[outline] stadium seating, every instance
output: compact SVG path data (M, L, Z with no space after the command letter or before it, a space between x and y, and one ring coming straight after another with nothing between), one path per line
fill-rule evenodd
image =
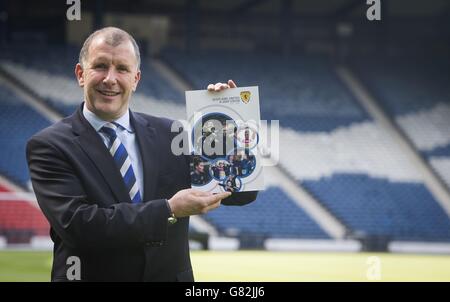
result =
M205 215L204 218L215 225L221 235L242 236L246 236L250 235L265 238L330 238L305 212L278 187L270 187L258 195L258 200L244 207L222 207Z
M23 187L27 189L29 180L28 169L26 164L25 149L27 140L34 134L45 127L49 126L50 122L33 109L27 105L11 90L0 84L0 140L2 148L0 148L0 173L4 175Z
M0 236L6 236L8 243L29 243L33 236L49 236L49 225L46 219L40 210L26 201L10 200L12 201L4 200L0 200Z
M433 241L450 241L450 221L447 215L421 183L397 183L377 178L372 178L365 175L353 175L339 174L332 177L325 177L319 181L303 181L302 184L348 227L355 234L362 234L376 236L385 236L392 240Z
M0 193L7 192L9 192L8 187L7 189L4 185L3 187L0 183Z
M83 99L83 91L78 85L74 72L74 67L78 60L78 54L75 49L68 47L56 47L49 52L44 49L40 49L28 51L18 47L7 48L6 54L0 56L0 66L43 100L51 107L60 113L64 116L71 115ZM176 104L180 104L184 103L184 96L157 72L147 60L143 60L141 64L142 77L137 91L146 98L156 99L162 102L167 102ZM49 65L47 62L53 62Z
M261 118L265 120L280 120L281 126L291 128L295 130L312 132L329 131L341 126L346 126L353 123L371 119L362 109L334 73L333 67L330 61L324 57L295 57L288 59L284 59L278 55L258 53L232 52L219 51L190 54L174 50L167 50L163 56L165 61L187 79L195 89L204 89L205 83L222 82L232 78L241 86L259 85L260 98Z
M321 56L297 56L286 60L276 55L261 53L228 52L220 51L189 54L174 49L163 53L163 60L188 81L194 89L203 89L207 83L222 81L232 78L241 86L259 85L260 89L262 120L280 120L280 165L297 183L308 191L348 229L348 235L365 234L371 236L384 236L393 240L450 241L449 218L425 186L421 174L407 161L397 143L375 123L336 76L332 62ZM441 69L442 80L426 80L420 77L403 83L397 79L405 79L405 72L414 76L414 71L406 70L384 77L383 70L371 69L369 76L362 76L376 87L383 106L409 136L423 155L449 185L450 153L448 88L444 86L446 72ZM303 238L326 239L330 238L310 216L279 187L272 186L259 194L258 201L244 207L222 207L203 216L224 236L252 236L262 238ZM33 54L26 50L11 51L0 54L0 66L62 115L71 114L82 100L82 90L78 86L72 71L77 57L77 50L66 48L55 48L47 53L44 49ZM42 116L21 102L13 92L0 85L1 124L0 137L5 147L0 150L0 173L25 187L29 179L24 156L25 142L31 135L49 124ZM174 118L185 118L184 97L150 64L144 60L142 64L142 79L131 104L133 110ZM410 87L424 83L440 91L430 94ZM429 67L422 72L431 72ZM45 64L50 60L56 64Z
M450 220L443 210L425 186L421 175L405 157L401 149L395 143L392 138L375 124L370 122L366 122L319 135L288 130L284 130L280 135L280 164L305 188L309 191L337 217L352 232L362 231L368 235L384 235L396 240L448 240L448 229L447 224ZM427 221L437 230L433 236L425 227L421 232L418 228L404 229L411 226L398 226L403 223L415 223L414 220L408 221L394 221L391 228L382 227L387 221L382 217L389 217L390 206L399 206L404 204L415 205L407 210L418 215L426 210L435 211L428 215ZM399 215L405 211L400 207L395 209ZM377 204L374 208L365 208L367 204ZM437 225L433 226L435 216L440 216L436 221ZM367 226L364 222L373 223ZM355 222L356 217L362 217ZM400 229L402 233L397 233Z
M21 198L16 195L14 190L6 186L0 184L0 194L2 195L0 201L0 237L4 237L8 243L30 243L33 236L49 236L49 225L46 219L40 210L40 209L25 200L21 200Z
M450 78L450 60L425 60L399 59L373 58L362 62L355 60L352 66L354 70L377 99L387 114L391 116L398 125L446 184L450 189L450 86L448 85Z
M164 59L190 81L195 88L200 88L205 81L223 81L230 78L235 79L239 85L260 85L262 119L279 119L281 127L280 132L280 165L295 179L308 190L340 220L346 225L350 233L364 232L368 235L384 235L397 240L448 240L448 217L424 185L422 177L412 164L405 159L403 152L387 133L375 123L353 98L335 75L332 64L326 58L306 56L300 57L292 57L286 60L278 56L267 54L221 52L192 54L186 54L171 50L164 53ZM432 229L435 233L418 223L413 229L410 225L416 222L392 221L386 219L391 207L395 207L397 214L402 211L400 206L405 202L405 198L418 207L408 208L410 212L419 215L424 207L429 207L426 222L439 221ZM363 207L365 202L373 204L369 192L376 192L378 205L369 211ZM427 101L408 107L409 102L403 101L406 108L425 108L429 104ZM445 119L446 111L439 110L438 114L442 125L446 125L450 119ZM386 78L381 86L394 86ZM343 193L338 197L334 196L337 191ZM346 191L348 192L350 200L346 200ZM354 211L348 210L349 207L359 209ZM447 149L434 151L441 153ZM365 217L356 221L357 217Z

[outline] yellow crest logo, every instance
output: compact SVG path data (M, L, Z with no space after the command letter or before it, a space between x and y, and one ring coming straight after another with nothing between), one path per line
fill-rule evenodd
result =
M240 91L240 96L242 101L246 104L249 103L251 95L251 92L249 91L242 91L241 93Z

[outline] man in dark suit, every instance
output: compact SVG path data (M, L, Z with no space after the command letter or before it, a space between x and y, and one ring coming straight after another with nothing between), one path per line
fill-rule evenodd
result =
M256 199L256 192L249 192L232 195L228 192L213 194L190 189L189 156L174 155L171 149L171 142L176 133L171 132L171 120L129 111L130 99L140 79L140 54L135 41L129 34L117 28L105 28L92 34L84 43L75 72L79 85L84 89L84 102L75 113L33 136L27 144L27 158L33 187L40 207L51 224L51 238L55 242L51 281L79 280L84 281L194 281L189 255L188 232L189 216L207 212L221 205L243 205ZM218 90L236 87L230 80L227 84L208 85L208 90ZM70 275L68 268L72 269L73 259L79 259L79 274Z

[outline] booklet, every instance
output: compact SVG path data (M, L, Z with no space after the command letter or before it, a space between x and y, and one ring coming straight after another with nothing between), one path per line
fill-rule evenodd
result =
M260 190L264 189L263 167L261 160L261 156L258 152L260 121L259 95L257 86L226 89L220 92L210 92L206 90L186 91L186 102L188 121L190 125L189 134L189 148L191 155L190 171L192 187L201 190L215 193L225 191L238 192Z

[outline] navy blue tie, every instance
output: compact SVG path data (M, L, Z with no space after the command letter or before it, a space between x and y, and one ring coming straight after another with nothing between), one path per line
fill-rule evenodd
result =
M124 145L122 143L116 133L118 125L114 123L107 123L102 127L101 131L107 135L109 139L110 143L109 151L113 158L116 164L119 169L126 186L129 193L130 198L133 203L138 203L142 201L141 196L134 172L132 167L131 160Z

